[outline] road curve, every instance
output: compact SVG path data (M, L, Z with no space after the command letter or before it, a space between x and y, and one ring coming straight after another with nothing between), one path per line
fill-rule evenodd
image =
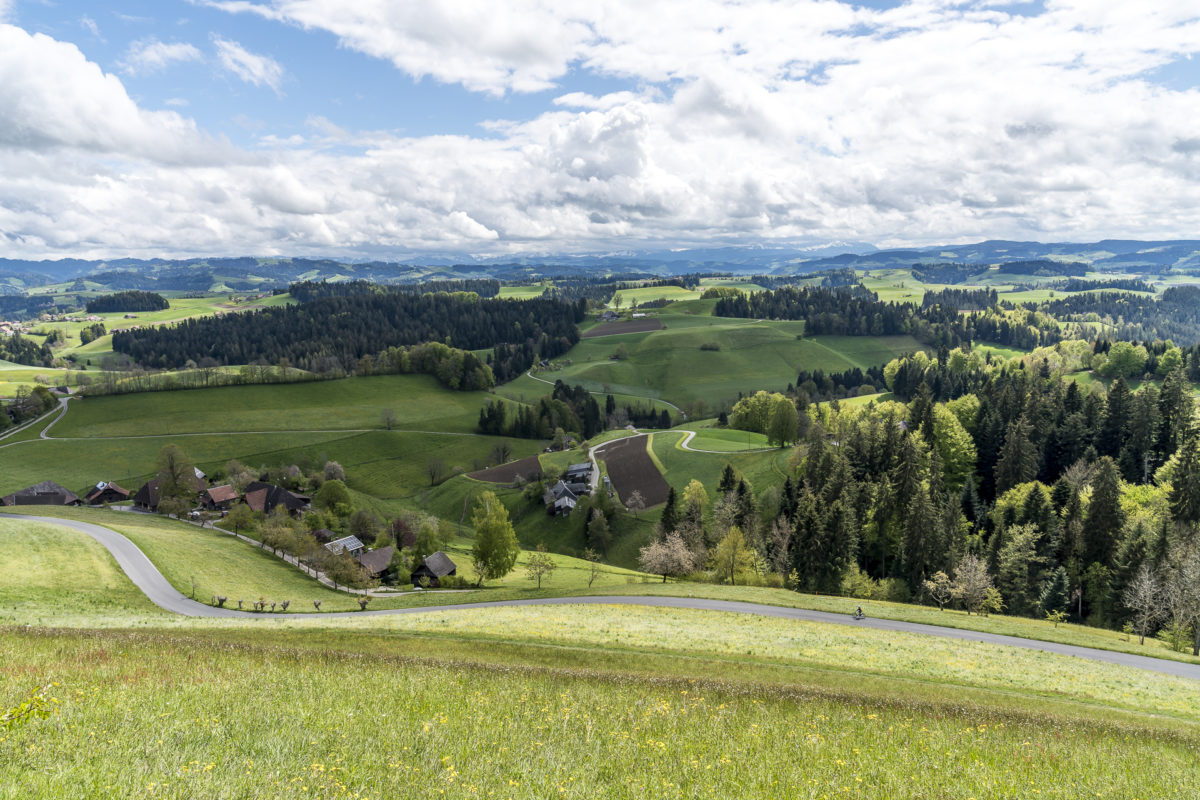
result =
M594 596L495 601L397 609L377 609L360 612L264 614L215 607L189 599L174 588L135 544L123 535L99 525L72 520L6 513L0 519L19 519L66 527L90 536L107 548L131 580L156 605L173 613L194 617L281 621L289 619L318 617L325 619L417 613L442 612L476 608L545 605L633 605L727 612L929 635L1047 652L1200 680L1200 665L1125 653L940 626L872 618L856 620L851 615L727 600L662 596Z

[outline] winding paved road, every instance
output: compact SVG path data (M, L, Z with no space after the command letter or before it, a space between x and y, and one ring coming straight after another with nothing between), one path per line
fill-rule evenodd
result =
M507 606L612 604L678 608L736 613L921 634L1035 650L1147 670L1182 677L1200 680L1200 665L1117 652L960 629L874 618L856 620L850 615L715 599L658 596L599 596L527 599L394 609L379 609L357 612L262 614L215 607L191 600L173 588L138 547L123 535L102 526L78 521L26 515L6 514L0 519L11 518L67 527L90 536L106 547L132 581L155 604L167 611L192 617L231 618L278 621L298 617L319 617L323 619L414 613L443 612L465 609Z

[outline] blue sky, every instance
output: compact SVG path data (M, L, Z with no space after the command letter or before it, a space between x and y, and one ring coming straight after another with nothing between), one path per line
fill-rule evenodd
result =
M864 0L855 4L826 0L509 0L427 0L420 4L333 0L131 0L98 4L62 0L0 0L0 255L35 257L243 253L399 258L415 253L609 252L630 249L769 243L816 247L843 241L885 246L985 239L1155 238L1194 235L1200 228L1200 135L1191 129L1200 112L1200 7L1168 0L1144 7L1119 0Z

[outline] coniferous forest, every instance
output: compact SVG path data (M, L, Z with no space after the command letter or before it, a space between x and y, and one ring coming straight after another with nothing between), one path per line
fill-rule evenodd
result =
M502 381L532 365L534 358L547 359L563 354L579 340L577 324L583 317L585 304L541 298L529 300L481 299L471 294L387 292L315 299L299 305L264 309L248 313L190 319L175 325L116 332L113 336L113 350L127 355L147 368L176 368L210 359L218 365L283 362L315 372L354 371L360 358L391 348L439 341L458 349L474 350L514 345L496 352L505 361L495 378Z

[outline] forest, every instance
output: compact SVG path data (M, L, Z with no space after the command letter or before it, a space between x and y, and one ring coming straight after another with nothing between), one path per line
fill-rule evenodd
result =
M1071 342L1010 362L991 362L963 351L945 352L932 359L919 352L884 367L890 385L904 381L908 403L889 401L853 408L825 404L800 410L802 444L793 459L793 469L782 485L753 488L729 466L711 504L703 486L671 498L654 545L681 545L693 564L728 557L733 528L748 554L801 590L903 600L930 596L932 580L976 565L1009 613L1040 616L1070 606L1091 623L1120 626L1133 612L1126 602L1139 575L1168 575L1200 544L1200 437L1192 425L1193 399L1182 363L1174 365L1159 388L1149 384L1135 393L1118 377L1107 392L1085 389L1062 373L1091 354L1087 343ZM966 376L941 403L927 380L947 375ZM729 421L735 426L753 425L740 417L753 409L740 403Z
M53 360L53 354L48 344L44 343L39 343L18 333L8 336L0 336L0 360L16 363L35 366L50 366Z
M169 308L169 302L163 297L156 293L137 290L130 290L102 296L89 300L85 306L88 313L137 312L146 312L164 310Z
M394 292L404 292L421 294L435 292L456 293L471 292L482 298L491 298L497 296L500 290L500 280L490 279L448 279L409 284L382 285L368 280L344 281L306 281L294 283L289 286L288 293L300 303L307 303L319 299L331 297L344 297L367 294L386 294Z
M1177 344L1191 345L1200 342L1200 286L1188 286L1168 287L1159 298L1119 291L1108 291L1071 295L1035 305L1039 310L1064 320L1077 321L1103 321L1112 327L1105 333L1112 338L1128 340L1147 339L1171 340Z
M977 340L1030 349L1059 341L1062 337L1060 326L1052 317L1032 311L1020 312L991 308L979 314L960 315L956 305L941 303L923 307L907 303L891 303L880 301L876 295L860 285L853 288L837 288L785 287L756 294L722 298L715 304L714 315L730 317L805 320L805 335L891 335L910 334L928 345L954 347Z
M586 306L542 298L529 300L479 299L473 295L390 293L327 297L294 306L268 308L242 314L189 319L174 325L113 333L113 351L126 354L146 368L167 370L210 359L215 365L281 363L319 373L356 371L358 359L385 349L437 341L466 351L492 348L499 344L529 345L515 352L529 358L550 359L568 351L579 339L577 323L582 320Z

